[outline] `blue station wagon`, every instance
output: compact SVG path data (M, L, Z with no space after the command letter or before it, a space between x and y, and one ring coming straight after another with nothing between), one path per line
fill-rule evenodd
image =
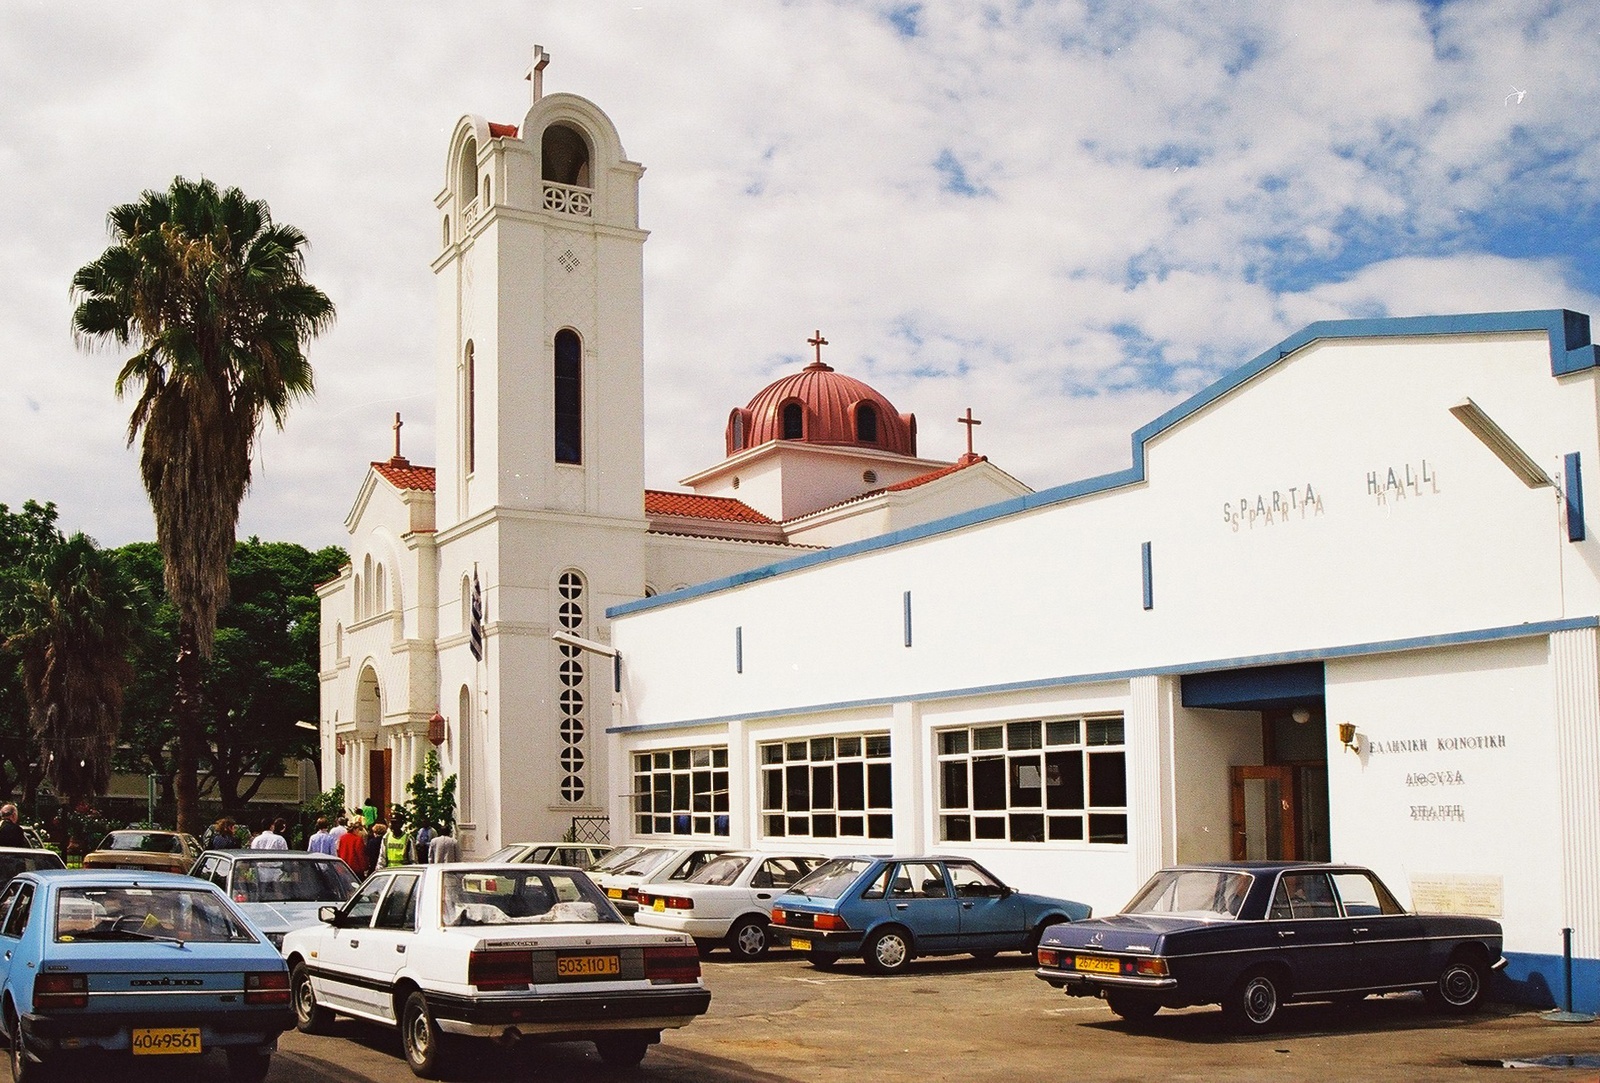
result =
M955 857L850 857L828 860L774 901L771 925L773 943L807 953L813 965L824 970L846 955L858 955L877 973L901 972L915 956L967 953L983 959L1007 950L1032 954L1046 926L1089 918L1091 909L1083 903L1020 892L1002 882L973 860Z
M1038 977L1072 996L1103 996L1113 1012L1133 1022L1148 1019L1161 1008L1217 1003L1238 1030L1261 1031L1275 1023L1281 1004L1293 1000L1359 1000L1371 994L1420 989L1441 1010L1464 1014L1477 1010L1486 998L1491 970L1503 967L1501 926L1490 918L1408 913L1375 874L1361 867L1315 863L1256 862L1170 868L1155 874L1119 915L1048 929L1038 948Z
M225 1050L232 1078L257 1083L266 1076L278 1036L293 1024L287 966L276 950L235 911L216 887L184 875L113 870L44 870L19 874L0 895L0 1027L9 1041L14 1083L31 1083L88 1050L143 1059Z

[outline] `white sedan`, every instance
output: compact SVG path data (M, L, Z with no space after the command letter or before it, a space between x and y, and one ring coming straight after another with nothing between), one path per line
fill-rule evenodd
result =
M585 874L571 868L512 864L454 863L381 869L343 907L323 907L320 924L290 932L284 942L297 1028L306 1033L324 1032L335 1012L398 1027L407 1062L416 1075L436 1079L456 1056L456 1044L465 1036L592 1041L605 1064L635 1066L664 1029L682 1027L707 1010L711 994L702 981L697 950L689 935L637 928L623 921Z
M718 943L725 943L737 959L752 960L765 955L770 944L768 928L772 900L825 860L820 855L763 851L737 851L713 859L683 881L667 884L648 884L640 887L635 924L689 933L704 953Z
M684 880L707 862L724 851L720 849L692 847L651 847L642 848L637 854L621 863L591 870L592 878L622 914L631 919L638 907L638 894L642 884Z

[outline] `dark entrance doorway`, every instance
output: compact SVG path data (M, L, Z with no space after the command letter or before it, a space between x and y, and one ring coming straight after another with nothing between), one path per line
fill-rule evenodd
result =
M391 785L390 781L391 759L391 749L385 748L369 750L369 778L370 794L374 807L378 809L379 819L387 820L391 803Z

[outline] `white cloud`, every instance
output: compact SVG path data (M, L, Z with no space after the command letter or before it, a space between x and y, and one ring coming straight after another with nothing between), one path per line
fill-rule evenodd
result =
M1035 487L1125 466L1130 430L1310 320L1357 313L1570 306L1593 310L1599 271L1588 239L1545 228L1534 245L1514 243L1512 212L1548 224L1600 204L1600 9L1588 4L1379 2L924 5L908 38L872 3L591 2L362 5L349 0L173 10L158 5L13 3L0 10L0 122L1 252L0 500L57 499L64 523L113 543L151 536L134 454L122 446L128 406L110 396L117 355L78 353L68 335L70 273L106 245L105 210L183 172L238 185L311 236L310 274L340 305L337 328L311 348L320 394L266 439L241 530L314 543L336 542L366 463L390 453L392 413L404 412L406 453L432 462L435 214L447 134L461 112L519 124L528 102L522 75L535 40L554 53L545 88L589 96L614 118L628 153L645 164L648 481L662 487L720 457L726 412L806 355L814 327L832 340L827 357L919 415L924 453L953 458L965 445L955 418L969 405L983 420L978 449ZM973 195L949 190L956 166Z

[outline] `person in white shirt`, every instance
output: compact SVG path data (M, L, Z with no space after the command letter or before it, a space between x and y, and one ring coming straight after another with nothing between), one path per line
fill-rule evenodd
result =
M288 845L283 833L287 827L286 820L278 818L265 828L251 843L251 848L257 850L288 850Z

